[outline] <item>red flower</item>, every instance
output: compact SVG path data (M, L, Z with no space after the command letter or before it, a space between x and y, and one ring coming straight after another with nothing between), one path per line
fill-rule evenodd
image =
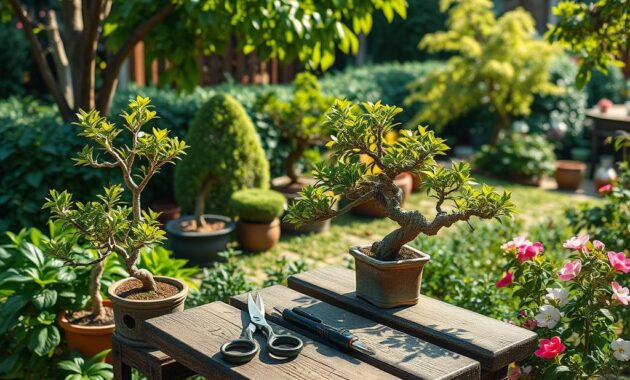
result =
M611 184L607 184L600 187L599 186L598 192L601 194L603 194L611 192L613 188L613 185Z
M550 339L541 339L539 343L539 348L534 353L537 357L545 359L552 359L560 354L565 351L566 347L562 342L559 336L556 336Z
M513 274L509 272L506 272L502 278L498 281L496 283L496 287L499 288L506 286L511 284L513 279Z
M536 243L524 244L518 247L517 258L520 262L524 262L532 259L538 255L544 253L544 248L541 242L534 242Z

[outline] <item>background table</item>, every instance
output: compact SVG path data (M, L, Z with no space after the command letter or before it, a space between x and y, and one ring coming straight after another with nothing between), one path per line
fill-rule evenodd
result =
M630 132L630 117L626 108L624 105L614 105L605 113L600 112L598 108L594 108L590 109L586 112L586 116L593 119L594 124L591 131L591 158L590 177L593 178L597 161L598 151L600 143L600 137L607 137L615 135L615 132L619 130Z
M403 378L409 379L502 379L506 377L508 364L531 355L536 346L537 338L533 332L427 297L422 297L418 305L392 309L379 309L357 297L354 292L354 271L342 268L330 267L303 273L289 278L289 287L275 286L260 290L265 302L267 319L277 332L289 332L303 339L305 343L302 353L294 359L282 359L271 357L265 347L265 338L260 334L255 335L262 349L250 363L236 365L224 361L218 351L222 344L240 335L243 321L247 321L246 293L231 298L230 305L217 302L152 319L145 323L146 340L156 349L148 352L173 368L174 363L189 371L201 374L207 378L318 379L352 378L369 379ZM283 320L273 306L284 308L299 306L323 319L328 324L349 329L377 352L372 356L334 346L317 336ZM115 367L128 369L120 366L121 355L114 355ZM126 347L117 346L114 352L125 352ZM135 363L126 363L127 368Z

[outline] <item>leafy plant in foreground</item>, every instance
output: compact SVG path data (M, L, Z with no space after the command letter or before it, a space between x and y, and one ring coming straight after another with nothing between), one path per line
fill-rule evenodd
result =
M112 367L112 365L101 361L110 351L109 349L89 358L83 358L78 352L72 352L70 358L59 362L57 366L62 372L66 373L65 380L112 380L114 377Z
M285 220L295 224L306 224L330 218L345 213L355 206L374 198L386 211L386 216L396 222L400 227L372 245L371 253L380 260L393 260L399 257L401 247L421 234L434 235L443 227L448 227L459 221L467 221L474 216L487 219L510 215L513 208L509 193L497 194L486 184L479 189L472 187L468 163L453 163L452 168L444 168L437 165L434 157L444 154L448 147L423 126L414 131L407 131L394 142L387 141L386 137L394 127L394 118L402 109L377 103L368 103L358 106L348 101L337 101L327 114L327 124L335 133L328 145L331 149L330 161L317 166L314 172L317 183L306 187L301 194L301 198L290 207ZM413 172L424 175L423 185L428 194L436 200L436 216L430 220L418 211L401 210L402 190L394 184L394 178L404 172ZM349 200L349 204L338 210L333 209L339 196ZM372 158L370 163L361 161L361 154ZM445 202L450 206L451 210L447 212Z

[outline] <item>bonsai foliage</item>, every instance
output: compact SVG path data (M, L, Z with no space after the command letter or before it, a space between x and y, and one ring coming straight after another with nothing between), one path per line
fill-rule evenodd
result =
M216 95L203 105L193 120L186 139L192 142L188 155L175 169L175 197L185 212L195 211L197 229L205 224L203 213L208 212L230 215L229 201L233 192L249 187L267 188L269 184L269 165L254 126L243 107L233 97L225 95Z
M246 189L235 192L230 199L230 209L243 220L251 222L259 222L268 223L281 216L284 211L286 204L286 199L283 194L273 190L257 189Z
M141 249L162 241L164 233L157 222L158 213L141 210L141 194L150 180L165 164L174 163L187 147L185 142L168 136L168 130L154 128L151 132L143 132L141 127L158 116L151 108L149 98L138 97L129 103L130 112L121 114L125 121L124 128L118 127L101 116L98 111L79 111L77 125L83 130L78 134L92 141L92 145L86 145L74 160L77 165L84 165L96 168L117 168L121 170L125 187L131 194L131 204L122 201L123 185L107 186L97 200L85 203L72 200L72 194L51 189L43 208L50 209L52 217L61 221L62 229L71 231L76 239L50 239L47 244L47 253L73 266L93 266L91 277L90 294L92 301L92 314L97 317L102 311L102 299L100 295L100 279L103 273L105 259L115 252L124 262L128 273L141 281L146 290L155 290L155 282L150 272L137 266ZM94 252L95 257L89 258L74 252L72 248L77 242L84 243ZM128 135L130 145L117 141L122 133Z
M494 14L491 0L475 0L465 1L441 0L441 9L448 12L447 31L425 35L419 46L433 52L448 52L454 54L446 64L410 85L413 92L405 101L409 103L419 102L423 104L415 119L417 121L428 121L439 128L480 106L489 106L498 118L491 137L492 146L498 141L501 131L509 126L513 117L528 115L535 94L555 93L560 90L550 82L549 68L558 50L545 41L536 38L533 18L525 11L518 9L506 13L497 19Z
M396 259L402 246L416 238L419 234L434 235L443 227L448 227L458 221L467 221L474 216L486 219L510 215L513 208L508 191L500 195L484 184L480 189L473 188L469 165L465 163L454 163L450 169L436 165L435 157L444 154L447 149L443 139L435 137L433 132L419 126L415 131L403 131L395 142L388 142L386 137L395 125L393 120L403 109L378 103L365 103L360 107L346 100L336 102L327 114L326 124L336 133L329 145L331 149L330 161L317 166L314 173L318 183L306 187L301 194L302 198L290 206L286 220L297 225L311 223L343 214L355 206L374 198L386 211L388 217L397 223L400 227L372 245L371 253L380 260ZM401 209L402 190L394 184L394 178L402 172L423 173L423 185L429 195L436 199L436 215L431 219L415 210L409 211ZM333 207L339 196L348 199L350 203L337 211ZM373 160L368 163L362 162L360 155L367 155Z
M591 2L579 2L563 1L553 8L553 13L558 19L552 30L547 34L547 38L552 41L558 41L569 47L578 55L580 62L580 68L576 80L579 87L583 87L589 81L593 68L607 74L609 65L621 66L625 64L617 58L630 47L630 40L628 31L630 27L630 7L626 0L600 0Z
M314 75L309 73L299 73L293 83L293 98L288 101L279 100L273 93L263 99L262 108L271 118L275 127L281 132L282 136L289 140L293 146L285 161L284 167L285 173L290 179L292 184L298 183L298 174L296 170L296 164L310 144L322 140L326 133L322 129L322 124L324 113L333 104L334 98L322 95L320 85Z

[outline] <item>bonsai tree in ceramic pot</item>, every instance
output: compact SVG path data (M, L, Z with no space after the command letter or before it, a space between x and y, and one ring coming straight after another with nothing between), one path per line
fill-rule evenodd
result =
M237 235L241 248L247 251L264 251L272 248L278 243L281 233L279 217L283 214L286 204L286 200L283 194L272 190L260 189L245 189L234 193L230 200L230 209L238 216L237 229Z
M73 266L92 266L90 289L91 303L89 318L95 321L101 320L106 313L101 295L100 280L104 270L104 260L115 253L122 260L131 278L126 278L111 285L107 291L112 302L117 333L133 342L142 342L142 323L145 319L183 309L188 287L185 283L175 278L153 276L148 270L137 268L141 249L161 243L164 234L157 221L158 214L150 210L143 211L141 207L141 195L153 175L159 172L164 165L175 162L187 147L185 142L168 136L168 130L154 128L149 132L143 131L143 126L157 116L148 98L138 97L129 103L130 112L121 114L125 121L124 127L118 127L101 116L98 111L79 111L77 124L82 130L79 134L91 140L91 144L84 147L75 160L78 165L84 165L102 169L117 168L121 170L124 187L131 193L130 204L123 201L123 185L113 185L105 188L98 200L85 203L73 200L70 193L52 189L43 207L50 210L53 219L60 220L62 228L73 234L94 251L94 257L86 257L73 250L74 239L52 239L47 242L47 253ZM121 135L125 135L127 143L120 142Z
M192 122L186 140L192 143L186 155L175 169L175 196L183 211L189 214L168 222L165 226L171 248L176 256L185 258L195 263L205 264L218 259L217 253L225 250L235 225L227 215L233 214L229 208L229 201L233 192L250 187L265 188L269 186L269 165L253 123L240 103L230 95L216 95L201 107Z
M510 215L513 208L509 193L498 194L488 186L474 187L467 163L453 163L451 169L436 165L435 157L444 154L448 148L441 139L423 127L408 132L393 144L386 141L384 137L394 127L394 117L403 109L378 103L365 103L360 107L346 100L336 102L327 114L327 125L335 132L329 145L331 149L330 161L317 166L314 173L318 183L306 187L302 193L302 198L290 206L286 219L295 224L311 223L345 213L357 204L375 198L387 212L387 217L397 223L400 227L371 245L352 247L349 252L354 256L356 265L357 295L380 307L392 307L415 304L418 299L422 269L430 256L406 245L420 234L433 235L459 221L467 222L473 217L488 219ZM435 198L435 214L432 218L414 210L403 210L400 206L403 191L393 183L394 178L402 172L423 173L423 187L431 197ZM338 211L333 207L340 196L351 201ZM373 161L367 165L358 158L362 153L372 157Z

